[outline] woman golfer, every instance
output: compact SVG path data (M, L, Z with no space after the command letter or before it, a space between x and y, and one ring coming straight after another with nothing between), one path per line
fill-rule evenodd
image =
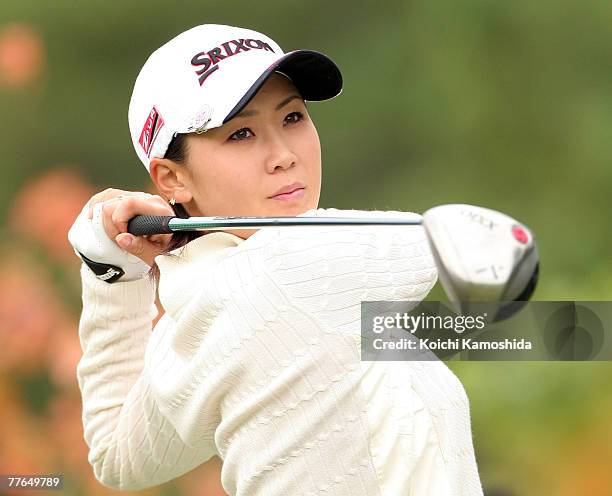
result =
M83 309L79 332L84 353L77 370L82 395L84 431L95 476L107 487L133 490L157 485L178 477L217 455L223 460L221 482L230 495L353 495L482 495L472 444L468 400L456 376L441 362L360 362L360 302L368 300L423 300L436 281L436 269L421 227L300 227L207 233L203 235L135 237L126 232L128 220L137 214L231 216L365 215L354 211L343 212L317 209L321 184L321 153L318 135L304 102L330 99L341 92L342 78L334 62L318 52L300 50L284 54L274 41L259 32L221 25L202 25L184 32L151 54L136 80L129 108L129 122L133 145L161 195L108 190L92 197L70 231L70 240L82 259ZM165 313L154 327L156 288ZM370 216L403 215L396 212L366 212ZM156 279L147 276L151 265L158 271Z

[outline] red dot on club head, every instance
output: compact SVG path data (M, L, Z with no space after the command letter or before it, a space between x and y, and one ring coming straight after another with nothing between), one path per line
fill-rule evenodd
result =
M527 244L529 240L529 236L525 230L521 227L517 226L513 226L512 229L512 233L515 239L518 241L523 244Z

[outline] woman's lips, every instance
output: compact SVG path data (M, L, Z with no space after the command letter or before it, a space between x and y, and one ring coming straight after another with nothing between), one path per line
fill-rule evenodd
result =
M302 198L304 195L304 188L302 187L303 188L298 188L290 192L279 194L272 197L271 198L275 200L288 201Z
M303 197L304 193L305 185L300 182L295 182L285 186L276 191L270 198L272 199L285 201L290 200L294 200Z

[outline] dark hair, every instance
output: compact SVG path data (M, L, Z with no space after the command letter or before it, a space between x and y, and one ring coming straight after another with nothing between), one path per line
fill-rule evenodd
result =
M171 160L178 163L184 164L186 159L187 147L186 138L187 134L180 134L176 133L169 144L166 152L164 158Z
M171 160L180 164L185 164L187 152L187 142L186 138L187 134L176 134L171 141L165 154L164 158ZM181 232L174 232L167 247L162 251L162 255L168 254L169 252L184 246L191 241L207 233L206 232L192 231L185 231ZM189 215L184 206L177 202L175 205L171 205L175 215L180 218L188 218ZM150 271L150 276L157 278L159 275L159 268L155 262Z

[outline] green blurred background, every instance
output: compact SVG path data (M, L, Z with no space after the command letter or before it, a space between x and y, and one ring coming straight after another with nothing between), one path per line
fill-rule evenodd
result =
M67 495L111 494L92 478L82 434L79 393L74 370L80 354L77 332L80 303L78 264L66 241L66 231L91 193L109 187L144 190L152 187L130 144L127 123L127 108L134 79L148 54L173 36L193 25L210 22L249 27L270 35L285 49L312 48L329 54L343 70L345 85L341 96L329 102L309 105L322 141L324 170L322 207L423 211L437 204L463 202L495 208L524 221L536 234L542 260L540 284L533 298L540 300L608 300L612 294L612 231L609 226L612 199L612 3L601 0L512 1L469 0L325 2L320 0L239 2L217 1L132 1L2 0L0 7L0 148L1 152L0 215L0 473L64 473ZM486 496L612 494L612 363L457 363L449 364L464 384L471 402L475 448ZM201 478L195 473L146 492L152 495L202 495Z

